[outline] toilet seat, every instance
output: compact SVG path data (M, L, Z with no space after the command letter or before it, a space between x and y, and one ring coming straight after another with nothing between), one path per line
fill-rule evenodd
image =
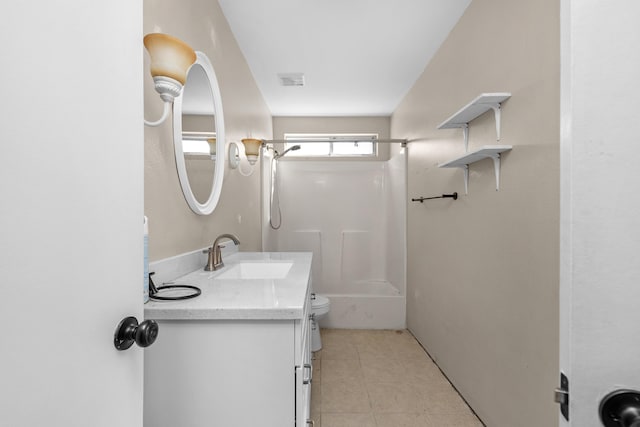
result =
M312 299L312 307L314 308L319 307L323 307L329 305L330 305L330 300L326 297L321 295L317 295L316 294L315 299Z
M316 315L320 315L328 313L330 308L330 300L326 297L320 295L316 295L315 299L312 300L312 312L316 314Z

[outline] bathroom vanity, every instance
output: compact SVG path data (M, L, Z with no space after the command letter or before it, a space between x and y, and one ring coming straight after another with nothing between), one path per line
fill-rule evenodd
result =
M310 423L310 398L312 373L310 343L310 285L311 253L252 253L238 252L224 258L225 266L218 271L208 272L201 269L178 278L173 282L198 286L203 293L195 299L175 302L151 302L145 305L145 318L156 320L160 328L158 340L145 350L144 371L144 425L149 427L202 426L246 427L251 426L272 427L305 426Z

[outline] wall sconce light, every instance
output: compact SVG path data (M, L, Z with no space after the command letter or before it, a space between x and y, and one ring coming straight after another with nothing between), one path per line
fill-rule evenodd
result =
M253 166L258 159L259 154L261 145L262 145L262 141L257 139L251 138L247 138L241 140L244 145L245 149L245 153L249 162Z
M196 55L194 50L188 45L182 41L166 34L158 33L152 33L146 35L143 40L145 47L149 53L151 61L150 70L155 84L155 88L164 102L164 108L162 116L158 121L152 122L145 120L145 125L150 126L158 126L166 119L169 113L171 105L175 97L179 96L185 83L188 70L196 60Z
M240 149L240 144L232 141L229 146L229 166L233 169L238 169L241 175L248 176L252 174L254 169L253 167L259 158L260 149L262 145L262 140L251 138L242 139L243 150ZM248 172L243 170L242 163L242 157L246 158L247 162L249 163L248 168L249 168ZM244 152L244 156L239 153Z

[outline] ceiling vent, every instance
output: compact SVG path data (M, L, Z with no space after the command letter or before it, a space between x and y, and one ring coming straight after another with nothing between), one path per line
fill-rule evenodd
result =
M304 73L283 73L278 75L279 81L282 86L305 86Z

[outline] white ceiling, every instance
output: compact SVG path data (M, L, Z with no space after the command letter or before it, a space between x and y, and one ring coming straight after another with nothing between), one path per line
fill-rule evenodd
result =
M218 0L269 108L274 116L387 116L391 114L422 72L467 7L471 0ZM282 87L277 74L304 72L305 87Z

